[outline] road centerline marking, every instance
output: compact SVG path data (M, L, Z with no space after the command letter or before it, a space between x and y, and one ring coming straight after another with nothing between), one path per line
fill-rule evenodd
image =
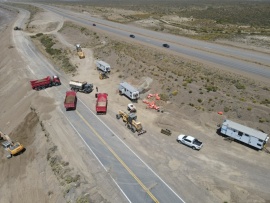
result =
M151 192L142 182L135 174L126 164L117 154L107 143L98 133L87 121L77 110L76 112L79 116L84 122L92 131L99 139L108 149L121 164L129 173L138 183L150 197L155 203L159 203L159 201L157 199Z

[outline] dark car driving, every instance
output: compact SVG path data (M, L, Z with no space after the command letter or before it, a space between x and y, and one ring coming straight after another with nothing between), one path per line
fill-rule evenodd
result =
M163 47L167 48L171 47L167 44L163 44Z

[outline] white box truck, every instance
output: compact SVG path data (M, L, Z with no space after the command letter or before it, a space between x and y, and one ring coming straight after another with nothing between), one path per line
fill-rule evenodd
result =
M139 91L128 83L126 82L121 82L119 85L119 93L120 95L124 95L128 97L128 98L132 100L136 100L139 99Z
M102 72L109 73L111 70L111 68L109 64L103 61L99 60L96 61L97 70L101 70Z

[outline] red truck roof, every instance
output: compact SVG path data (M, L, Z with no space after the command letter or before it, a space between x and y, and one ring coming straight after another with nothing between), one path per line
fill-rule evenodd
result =
M77 103L76 99L77 100L76 96L76 92L74 91L67 91L66 93L65 102L64 100L64 105L67 110L70 109L75 109L76 107L76 101Z
M108 94L106 93L97 93L96 95L97 99L96 106L96 112L99 113L106 113L107 111L107 98Z

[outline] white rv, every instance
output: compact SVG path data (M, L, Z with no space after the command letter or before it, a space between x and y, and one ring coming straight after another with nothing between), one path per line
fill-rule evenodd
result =
M125 95L132 100L136 100L139 99L139 91L128 83L127 82L123 82L119 84L119 94L121 95Z
M220 131L223 134L252 146L258 149L262 149L269 138L267 134L257 130L244 126L235 122L229 120L225 120L222 125Z
M111 70L111 68L109 64L103 61L99 60L97 60L96 63L97 69L102 71L106 73L110 72Z

